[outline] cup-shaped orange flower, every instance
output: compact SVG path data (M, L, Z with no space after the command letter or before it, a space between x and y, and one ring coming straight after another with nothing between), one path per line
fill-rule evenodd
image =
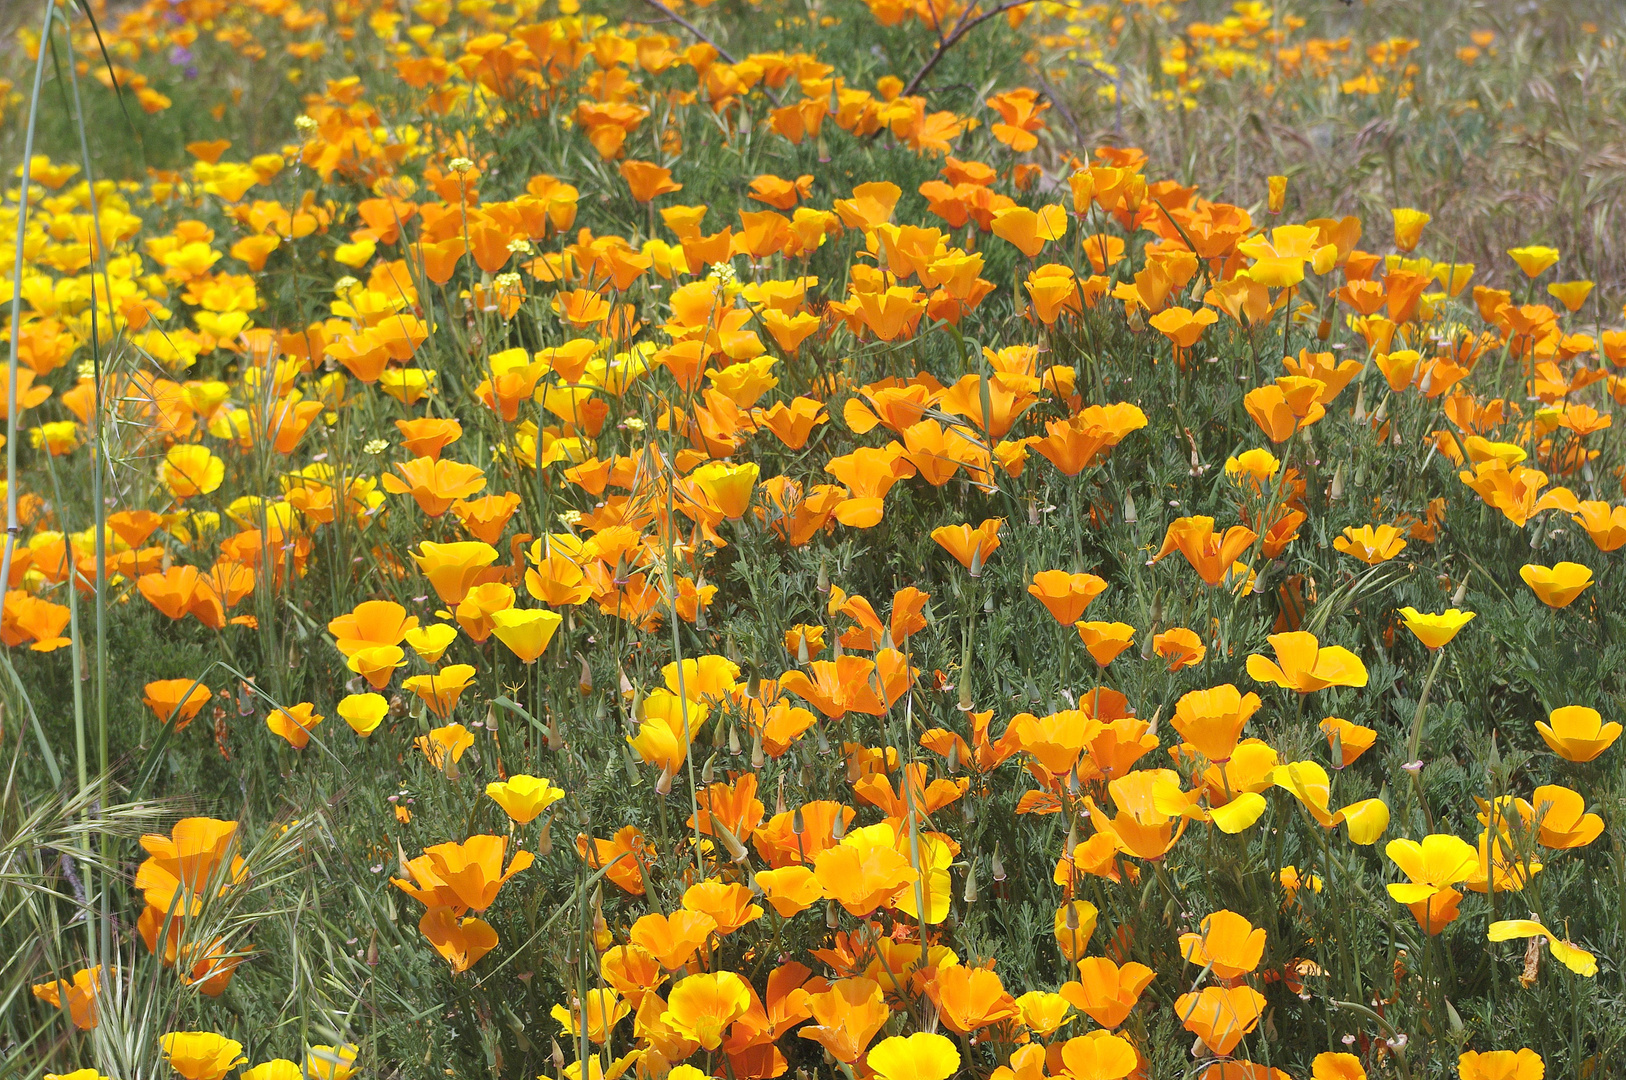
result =
M866 1060L869 1068L879 1080L946 1080L958 1072L961 1062L960 1054L952 1040L940 1034L924 1032L916 1032L907 1036L895 1036L883 1040L870 1050Z
M395 670L406 665L404 650L396 645L377 645L359 649L349 656L347 663L349 669L362 677L377 691L389 685L393 678Z
M862 1057L870 1042L892 1016L892 1011L886 1007L880 983L861 977L839 980L830 984L829 989L808 997L807 1005L814 1021L795 1032L804 1039L811 1039L830 1052L831 1057L850 1066Z
M1508 249L1508 254L1528 277L1533 279L1556 264L1561 256L1557 249L1538 245L1529 245Z
M630 929L630 938L633 944L647 950L668 972L684 968L713 933L718 930L718 922L708 914L680 908L669 915L653 913L640 917Z
M988 559L1001 543L999 534L1004 520L999 518L989 518L973 529L969 524L937 527L931 534L933 540L970 571L972 577L979 577Z
M1537 828L1539 843L1558 851L1587 846L1603 832L1604 823L1599 815L1585 812L1585 798L1577 791L1558 785L1542 785L1532 792L1528 812L1523 805L1518 808L1529 824Z
M491 545L476 541L441 543L422 541L418 552L412 553L412 557L429 581L431 586L443 602L454 605L460 603L500 555Z
M490 495L474 500L458 500L452 504L451 511L468 533L476 539L486 543L497 544L521 502L520 496L512 492Z
M724 517L734 521L740 520L748 509L752 494L760 474L759 466L753 462L737 463L713 461L700 466L690 477Z
M524 774L514 774L505 781L488 783L485 790L487 796L494 800L515 823L523 825L531 822L543 812L564 797L564 792L549 780Z
M1175 1003L1175 1012L1186 1029L1196 1035L1211 1052L1217 1055L1228 1055L1248 1032L1252 1031L1260 1019L1265 1001L1264 996L1250 986L1240 985L1231 987L1207 986L1199 993L1187 993L1180 996Z
M154 680L143 687L143 702L153 713L162 724L174 718L177 733L185 729L211 697L211 691L207 686L191 678Z
M702 702L688 701L662 688L649 693L644 702L644 716L636 735L627 736L627 742L643 762L657 766L662 774L662 786L669 789L670 781L687 758L690 743L708 718L711 708Z
M1376 730L1338 717L1326 717L1319 726L1329 743L1329 751L1337 757L1336 767L1341 768L1350 765L1375 744L1377 734Z
M406 633L404 641L425 663L432 664L438 663L457 636L457 628L447 623L436 623L426 627L414 628Z
M681 903L685 910L707 916L713 920L718 934L725 936L762 917L764 909L753 901L754 895L751 889L745 885L712 879L690 886L684 893Z
M1085 573L1070 573L1060 570L1045 570L1035 574L1027 591L1041 602L1056 621L1064 626L1078 622L1091 602L1108 588L1107 583L1097 575Z
M1247 412L1265 435L1275 443L1283 443L1296 432L1317 422L1325 415L1325 408L1318 400L1326 385L1319 380L1301 376L1282 376L1272 384L1254 389L1245 396L1244 403Z
M1089 1077L1101 1080L1122 1080L1135 1072L1141 1063L1135 1045L1129 1039L1106 1031L1097 1030L1066 1041L1061 1047L1061 1059L1067 1076L1079 1078Z
M101 981L101 966L76 971L71 981L61 980L31 985L31 991L35 997L58 1009L65 1009L75 1027L84 1030L94 1030L99 1024L97 997Z
M670 169L658 166L651 162L628 159L623 161L619 167L620 174L627 182L633 198L640 203L648 203L660 195L681 191L683 184L672 181Z
M1126 1019L1142 993L1155 977L1153 970L1133 960L1120 966L1107 957L1087 957L1079 961L1079 977L1077 981L1063 984L1059 991L1071 1004L1103 1027L1113 1030Z
M1148 324L1168 338L1178 359L1194 345L1207 327L1218 321L1218 315L1212 308L1201 307L1194 311L1180 306L1171 306L1149 319Z
M1168 527L1163 544L1152 562L1157 562L1177 549L1204 581L1211 586L1221 585L1239 557L1257 538L1257 534L1244 526L1233 526L1222 534L1216 533L1214 519L1206 516L1193 516L1174 520Z
M1155 634L1153 638L1153 652L1168 661L1168 670L1172 673L1201 662L1207 654L1207 647L1194 631L1184 627L1174 627L1167 631Z
M1154 860L1161 858L1181 836L1189 820L1204 815L1196 805L1194 795L1181 789L1178 774L1169 769L1143 769L1119 776L1108 784L1108 791L1119 813L1112 819L1095 803L1093 796L1085 797L1091 819L1099 832L1108 835L1118 850L1141 859Z
M201 445L183 444L172 447L167 453L161 472L161 479L176 499L181 500L213 492L218 489L224 478L225 462Z
M1583 527L1596 546L1603 552L1612 552L1626 544L1626 505L1611 507L1608 503L1600 501L1585 501L1579 503L1574 520Z
M1006 991L998 975L993 970L961 964L940 970L937 977L927 989L939 1011L940 1018L945 1026L958 1034L968 1035L997 1023L1016 1017L1019 1013L1014 998Z
M405 608L394 601L375 601L362 602L349 613L334 618L328 624L328 630L334 636L336 648L348 658L361 649L377 646L398 646L410 631L418 626L419 619L407 615Z
M1023 207L1008 207L994 211L990 228L994 235L1013 244L1029 259L1036 257L1047 242L1058 240L1065 236L1068 226L1068 215L1062 205L1050 204L1036 211Z
M1303 694L1333 686L1364 687L1368 680L1368 672L1359 657L1341 646L1321 647L1316 637L1305 630L1269 635L1268 640L1278 659L1274 662L1260 654L1250 655L1246 664L1249 675L1259 682L1268 682Z
M1209 689L1190 692L1182 696L1177 703L1172 723L1184 740L1213 762L1222 764L1230 760L1245 724L1261 708L1261 701L1257 694L1250 692L1244 695L1231 683Z
M1401 536L1400 531L1393 525L1383 524L1345 528L1342 535L1334 539L1333 547L1340 552L1351 556L1369 565L1374 565L1395 558L1408 544Z
M1432 219L1430 214L1413 208L1392 208L1395 247L1404 252L1412 252L1420 240L1423 229Z
M1053 934L1063 955L1075 963L1082 958L1097 925L1099 912L1095 905L1083 900L1073 900L1064 903L1058 908L1053 921Z
M1589 568L1581 564L1570 562L1560 562L1551 567L1534 564L1525 564L1520 571L1520 576L1542 602L1548 606L1557 609L1565 608L1592 584L1593 574Z
M1430 934L1437 934L1456 917L1461 895L1453 886L1469 879L1479 868L1479 855L1475 848L1459 838L1448 834L1430 834L1420 842L1407 839L1394 839L1385 846L1385 853L1409 879L1406 883L1391 883L1386 887L1391 897L1409 907L1421 926Z
M432 714L443 719L448 718L462 695L472 682L476 670L471 665L453 664L443 667L439 671L407 678L402 683L403 688L419 697Z
M819 853L814 862L814 872L825 893L838 902L853 915L863 917L892 902L902 891L916 881L919 875L898 847L898 834L891 823L884 822L853 830L837 844Z
M247 1061L240 1043L212 1032L195 1031L191 1032L169 1032L160 1039L160 1047L167 1062L174 1071L187 1080L219 1080L235 1067Z
M506 837L482 834L470 837L462 843L448 842L425 848L424 853L437 884L444 886L462 909L483 912L494 903L501 888L509 879L533 865L534 857L528 851L517 851L505 870L503 864L507 841Z
M1544 1061L1536 1051L1526 1048L1515 1051L1507 1050L1483 1052L1468 1051L1460 1054L1458 1067L1460 1080L1542 1080L1545 1075Z
M394 464L395 473L384 473L380 481L385 490L392 494L410 494L425 514L431 517L442 516L454 502L483 490L487 481L482 470L478 467L442 458L419 457L408 462Z
M349 694L338 703L336 711L359 737L367 737L378 727L389 712L389 703L382 695L375 693Z
M451 907L433 907L426 910L419 923L420 931L439 955L448 962L453 973L463 973L498 945L498 935L490 925L476 916L458 916Z
M410 420L396 420L395 424L402 437L402 445L416 457L437 458L444 447L458 440L462 434L462 425L454 419L432 418L419 418Z
M1538 721L1535 725L1539 734L1553 752L1568 761L1580 763L1595 760L1621 736L1622 724L1613 721L1605 723L1597 710L1584 706L1564 706L1552 711L1546 723Z
M1073 627L1096 663L1104 667L1116 660L1118 655L1135 643L1135 628L1127 623L1115 622L1075 622Z
M474 742L474 736L463 724L453 723L432 729L429 733L414 740L414 744L423 754L431 766L455 778L456 774L455 765Z
M668 998L666 1010L661 1014L660 1021L710 1051L715 1051L721 1044L724 1033L730 1025L747 1011L751 1003L750 986L739 976L729 971L692 975L675 984Z
M788 918L806 909L824 898L824 891L811 868L800 865L792 865L771 870L757 871L755 881L769 903L781 917Z
M1423 613L1407 605L1399 610L1403 625L1430 650L1436 650L1450 642L1463 627L1475 617L1475 613L1451 608L1440 614Z
M1200 932L1182 934L1179 939L1181 954L1187 962L1200 967L1211 965L1214 975L1223 980L1235 979L1257 969L1266 943L1265 929L1254 927L1246 917L1228 910L1221 910L1205 917L1200 924Z
M311 732L323 721L324 717L314 712L314 706L309 703L300 703L293 706L273 710L268 714L266 722L268 729L288 742L296 749L302 749L308 744Z
M1355 1055L1347 1053L1324 1052L1317 1055L1312 1062L1312 1071L1310 1080L1367 1080L1367 1073L1359 1058Z
M491 614L492 634L524 663L534 663L546 649L563 620L562 616L550 610L509 608Z

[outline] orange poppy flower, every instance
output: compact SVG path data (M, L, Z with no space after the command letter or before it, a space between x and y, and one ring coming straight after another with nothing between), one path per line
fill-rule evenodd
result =
M967 1035L1017 1016L1019 1011L1014 999L1005 989L997 974L989 969L960 964L940 970L937 976L927 987L928 994L937 1006L944 1025L958 1034Z
M1189 794L1180 789L1178 775L1171 770L1137 770L1111 781L1107 788L1119 812L1116 818L1111 818L1095 804L1093 796L1086 797L1092 820L1100 832L1109 836L1119 850L1139 858L1154 860L1162 857L1180 837L1189 819L1202 815Z
M381 479L382 487L391 494L411 494L422 511L430 517L440 517L457 501L482 490L487 482L483 471L478 467L446 459L421 457L405 463L397 462L393 466L397 473L385 473Z
M1029 259L1038 256L1047 242L1059 240L1067 234L1068 216L1064 207L1055 204L1042 207L1038 212L1018 205L994 211L990 231L996 236L1013 244Z
M501 888L508 880L533 865L534 857L527 851L517 850L505 870L503 864L508 838L480 833L462 842L447 842L425 848L422 855L406 864L412 880L391 878L392 884L430 907L447 906L460 915L467 911L483 912L494 903Z
M1045 570L1035 574L1027 591L1041 601L1055 620L1062 625L1071 625L1077 622L1094 599L1106 590L1108 583L1094 574L1080 573L1071 574L1061 570Z
M1319 728L1327 738L1330 752L1337 757L1336 767L1347 767L1375 744L1377 733L1375 729L1362 726L1338 717L1327 717L1320 723Z
M296 749L302 749L308 744L311 732L325 717L314 713L314 707L309 703L300 703L285 709L277 709L268 714L266 724L273 733L283 738Z
M1201 662L1206 655L1207 647L1194 631L1183 627L1176 627L1153 636L1153 652L1169 661L1168 670L1172 673Z
M662 967L669 971L682 969L719 927L715 919L707 913L679 908L670 916L654 913L639 918L632 926L630 936L633 945L645 949L659 961Z
M1596 546L1603 552L1612 552L1626 544L1626 505L1611 508L1608 503L1597 501L1580 502L1574 520L1583 527Z
M622 827L611 840L602 840L579 834L576 839L577 854L595 871L606 868L606 877L630 895L644 895L646 890L643 867L654 863L658 852L635 825Z
M1265 1001L1264 996L1248 985L1227 987L1207 986L1199 993L1187 993L1180 996L1175 1003L1175 1010L1185 1029L1195 1034L1211 1052L1217 1055L1228 1055L1248 1032L1252 1031L1259 1021Z
M722 1043L724 1032L750 1008L753 996L748 983L733 972L693 974L674 985L660 1019L663 1023L710 1051L715 1051Z
M419 929L436 953L448 962L454 974L465 972L499 944L498 934L487 922L475 916L459 916L449 907L430 907L419 921Z
M972 577L980 577L987 559L1001 544L999 533L1004 520L1000 518L986 519L974 529L968 524L938 527L930 533L933 540L970 571Z
M1080 621L1074 624L1087 649L1097 664L1104 667L1133 644L1135 628L1122 622Z
M460 603L468 593L486 575L486 570L498 557L497 549L488 544L476 541L439 543L423 540L418 551L410 554L429 581L431 586L443 602L453 605Z
M813 1022L798 1029L797 1036L817 1042L838 1061L851 1065L859 1060L876 1034L890 1019L891 1013L884 1000L882 986L869 978L855 977L834 981L826 990L807 997L807 1005Z
M1367 670L1359 657L1340 646L1321 647L1313 634L1301 631L1269 635L1268 640L1278 658L1274 663L1263 655L1255 654L1249 657L1246 664L1249 675L1259 682L1268 682L1303 694L1333 686L1363 687L1368 683Z
M1527 1047L1516 1051L1508 1050L1481 1052L1466 1051L1459 1055L1458 1067L1460 1080L1541 1080L1546 1074L1545 1063L1537 1052Z
M1178 518L1168 526L1162 547L1152 561L1159 561L1177 549L1208 585L1217 586L1223 583L1240 555L1249 548L1259 536L1244 526L1234 526L1221 535L1214 532L1214 518L1203 516Z
M837 901L853 915L863 917L894 901L902 891L919 879L919 875L897 845L898 836L891 823L881 823L854 830L834 845L819 853L814 862L814 872L826 895Z
M1200 967L1211 965L1213 973L1220 979L1231 980L1256 970L1262 958L1267 935L1263 928L1256 928L1243 916L1227 909L1203 917L1199 933L1184 933L1179 938L1181 955L1187 962Z
M882 1040L867 1055L866 1064L879 1080L946 1080L960 1071L961 1057L952 1040L940 1034L925 1032L916 1032L907 1036L895 1036Z
M56 1008L66 1010L74 1026L82 1030L93 1030L99 1026L97 996L101 988L101 966L76 971L71 981L61 980L31 985L33 996Z
M891 648L878 651L874 660L848 655L830 661L820 660L809 664L813 677L797 669L783 673L778 681L781 689L794 693L833 719L852 711L878 716L883 715L912 682L915 673L902 654Z
M1552 711L1546 723L1538 721L1535 726L1544 741L1554 753L1571 762L1586 762L1596 759L1618 739L1622 731L1622 724L1612 721L1605 724L1598 710L1583 706L1564 706Z
M420 418L408 420L396 420L395 424L402 436L402 443L408 451L418 457L438 458L443 448L461 437L462 427L456 420L441 418Z
M1222 764L1229 761L1245 724L1261 707L1260 697L1253 693L1243 694L1231 683L1209 689L1190 692L1181 697L1177 703L1172 723L1184 739L1212 762Z
M682 896L683 909L709 917L714 922L718 936L726 936L764 915L762 907L754 903L752 890L745 885L709 880L689 887Z
M191 678L181 678L154 681L146 684L143 691L143 702L155 715L162 724L174 719L176 732L183 731L211 697L211 691L207 686Z
M640 203L648 203L658 196L682 190L683 184L672 182L670 169L657 166L650 162L627 159L620 164L618 172L627 182L634 200Z
M472 682L476 670L469 664L452 664L432 673L414 676L403 680L402 687L420 698L432 714L443 719L448 718L462 694Z
M1334 548L1369 565L1375 565L1394 558L1408 545L1400 536L1400 532L1395 526L1386 524L1376 526L1346 527L1341 535L1333 540Z
M1262 431L1275 443L1284 442L1300 429L1313 425L1325 415L1325 407L1318 401L1327 386L1319 380L1297 376L1278 377L1274 384L1252 390L1244 398L1244 407Z
M1581 564L1570 562L1560 562L1551 567L1534 564L1525 564L1520 571L1520 576L1542 602L1548 606L1557 609L1566 607L1592 584L1593 575L1590 569Z
M1129 1015L1142 993L1155 977L1153 970L1132 960L1121 967L1106 957L1086 957L1078 962L1079 979L1060 986L1059 992L1071 1004L1103 1027L1110 1030L1119 1026Z
M360 650L373 647L399 645L420 622L416 617L408 616L402 606L391 601L364 601L348 614L336 617L328 623L328 630L334 637L337 649L348 658Z

